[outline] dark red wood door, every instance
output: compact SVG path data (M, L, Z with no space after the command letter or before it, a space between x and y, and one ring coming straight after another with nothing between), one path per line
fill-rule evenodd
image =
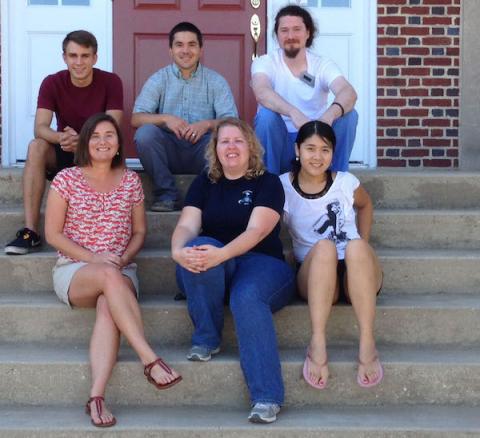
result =
M261 29L257 53L262 55L265 51L266 0L260 0L258 9L253 8L249 0L116 0L113 3L113 51L114 71L121 77L124 86L125 106L125 119L123 124L129 158L136 156L133 141L133 130L130 126L130 117L135 99L147 78L155 71L171 62L168 50L168 33L175 24L182 21L190 21L200 28L204 37L203 63L223 75L228 81L233 93L241 118L251 123L256 110L256 102L250 87L250 67L255 44L250 32L250 21L253 14L257 14L260 19Z

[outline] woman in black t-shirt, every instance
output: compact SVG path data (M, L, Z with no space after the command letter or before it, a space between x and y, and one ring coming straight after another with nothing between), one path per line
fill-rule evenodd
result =
M278 176L266 172L262 160L263 151L251 128L241 120L229 118L218 122L207 149L208 170L196 178L189 189L181 216L172 237L172 255L177 264L177 276L180 288L186 293L189 313L194 326L191 348L187 358L194 361L208 361L212 355L219 352L224 319L224 304L227 298L234 319L242 369L248 386L253 407L248 420L255 422L274 422L285 397L272 313L286 305L294 296L294 274L283 258L279 224L284 202L284 192Z

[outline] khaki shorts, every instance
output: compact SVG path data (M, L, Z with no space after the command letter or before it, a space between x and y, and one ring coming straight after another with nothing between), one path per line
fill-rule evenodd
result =
M57 262L52 271L53 275L53 280L54 290L59 299L70 307L71 307L68 296L69 288L73 277L77 271L89 263L83 262L73 262L63 257L60 257ZM138 279L136 274L137 266L134 262L122 268L122 274L129 278L133 283L137 297L139 296L139 286Z

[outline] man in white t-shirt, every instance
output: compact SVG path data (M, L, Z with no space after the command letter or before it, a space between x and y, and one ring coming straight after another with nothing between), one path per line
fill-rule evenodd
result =
M308 121L320 119L333 127L337 140L337 144L331 168L336 171L348 171L349 159L354 144L358 115L354 108L357 97L355 90L342 74L336 64L329 59L315 54L307 49L312 45L316 32L316 27L308 11L296 5L290 5L280 9L276 16L274 29L280 48L273 52L255 59L251 66L252 80L251 84L259 106L255 121L255 131L265 150L265 163L270 172L280 174L291 170L291 161L295 158L294 143L299 128ZM329 107L327 101L330 91L335 97L333 102Z

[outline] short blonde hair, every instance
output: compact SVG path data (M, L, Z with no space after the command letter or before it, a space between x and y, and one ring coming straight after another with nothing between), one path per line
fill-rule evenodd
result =
M262 175L265 171L265 167L263 160L264 150L251 127L245 122L237 118L229 117L218 122L212 133L210 140L207 146L206 153L208 176L212 182L217 182L224 174L222 166L217 155L216 148L218 142L219 132L222 127L229 126L237 127L241 132L247 142L249 150L249 159L248 168L244 176L248 179L252 179Z

